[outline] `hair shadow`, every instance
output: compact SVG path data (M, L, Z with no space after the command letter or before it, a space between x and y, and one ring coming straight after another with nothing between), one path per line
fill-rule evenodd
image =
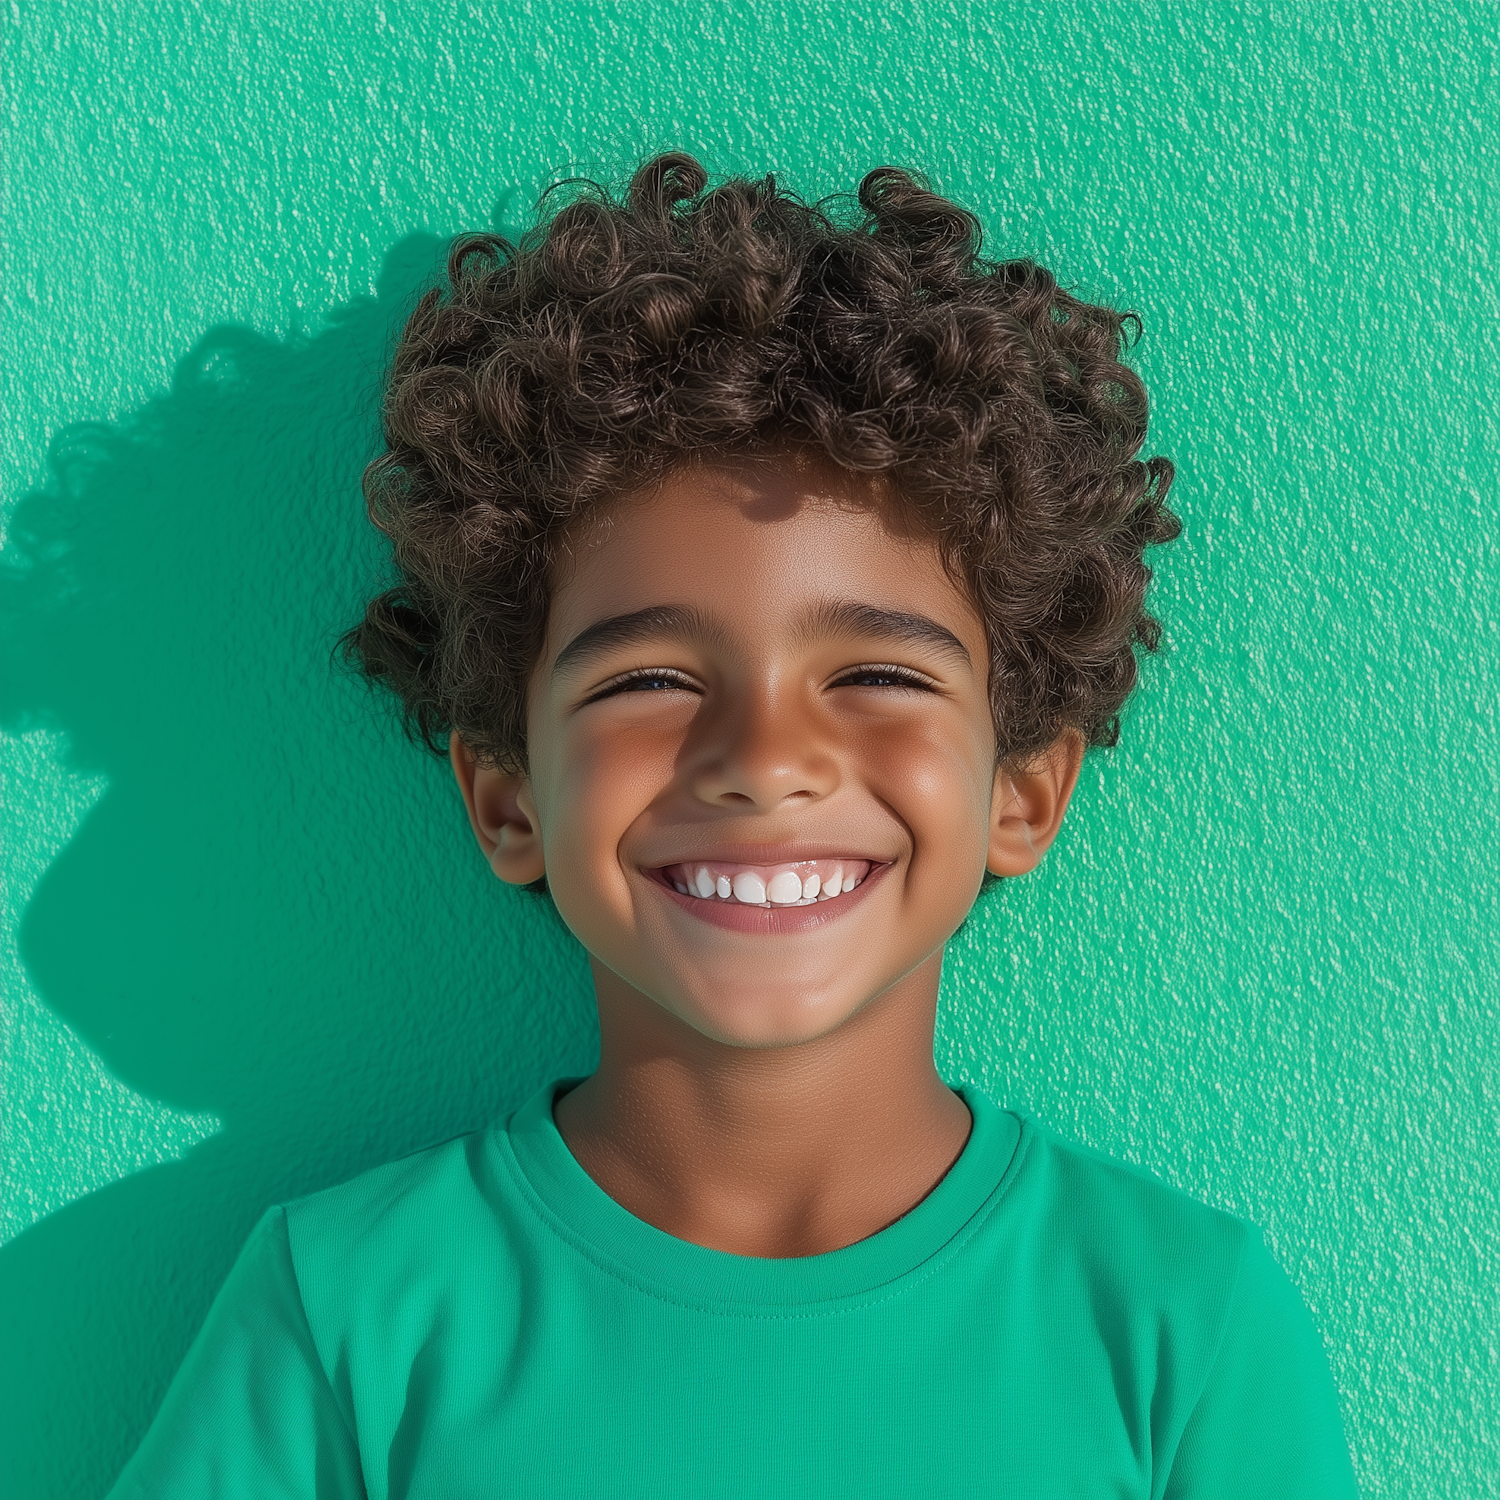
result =
M210 329L180 363L170 390L119 423L69 428L54 442L49 479L20 502L0 586L0 629L15 670L0 706L6 724L61 727L77 766L108 778L105 795L45 874L22 920L22 956L41 996L133 1089L183 1110L215 1112L224 1128L181 1160L143 1171L69 1204L0 1249L5 1494L61 1496L101 1494L135 1446L249 1227L268 1204L339 1181L371 1165L480 1126L548 1077L588 1071L595 1044L586 964L549 903L497 885L476 855L445 768L413 749L362 685L333 665L333 646L388 568L359 496L359 471L376 449L378 390L395 334L419 287L431 282L444 242L418 234L389 252L376 296L350 302L313 334L277 341L233 325Z

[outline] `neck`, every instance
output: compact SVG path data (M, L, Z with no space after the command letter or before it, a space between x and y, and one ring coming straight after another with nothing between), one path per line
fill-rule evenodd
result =
M601 1038L601 1065L591 1077L557 1102L555 1120L572 1153L604 1191L638 1217L679 1238L745 1256L786 1257L823 1253L872 1235L908 1211L938 1183L963 1148L971 1124L965 1105L938 1077L931 1053L941 956L937 956L826 1036L788 1047L745 1048L707 1038L602 968L595 971Z

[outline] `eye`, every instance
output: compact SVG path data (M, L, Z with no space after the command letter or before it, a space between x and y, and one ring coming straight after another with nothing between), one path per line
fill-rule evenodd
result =
M852 668L839 675L830 686L837 687L888 688L911 689L928 692L937 691L937 685L933 680L912 669L888 664L868 664Z
M608 681L585 698L584 703L589 704L625 693L646 693L668 691L698 692L698 686L687 675L668 669L645 668L629 672Z

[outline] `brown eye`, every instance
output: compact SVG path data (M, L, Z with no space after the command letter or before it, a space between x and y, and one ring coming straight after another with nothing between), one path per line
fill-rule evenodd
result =
M901 688L933 692L936 686L928 679L920 674L905 668L886 665L871 665L855 668L839 677L834 683L834 687Z
M697 686L685 675L662 669L643 669L615 679L598 689L586 699L584 703L591 703L625 693L670 691L671 690L697 692Z

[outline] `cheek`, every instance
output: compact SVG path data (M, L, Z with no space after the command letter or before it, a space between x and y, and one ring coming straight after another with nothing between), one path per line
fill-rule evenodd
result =
M906 728L898 736L883 736L865 752L872 786L913 831L916 861L938 858L962 867L985 858L993 781L992 748L988 740L962 727L937 722Z
M558 863L557 878L587 877L585 870L564 871L560 865L583 861L597 879L600 860L613 862L618 844L631 825L671 781L682 734L678 726L638 726L604 722L584 726L538 749L537 763L549 767L545 787L538 787L538 803L549 868Z

